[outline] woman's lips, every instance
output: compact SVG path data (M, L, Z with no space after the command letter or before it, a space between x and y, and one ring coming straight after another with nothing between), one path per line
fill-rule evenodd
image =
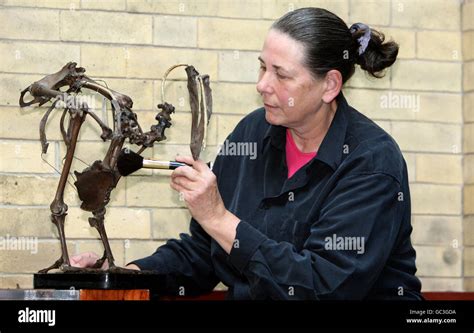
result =
M276 108L278 107L265 103L264 102L264 106L270 108Z

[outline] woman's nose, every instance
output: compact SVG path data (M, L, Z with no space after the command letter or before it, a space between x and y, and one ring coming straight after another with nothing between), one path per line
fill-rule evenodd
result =
M259 76L259 80L258 80L256 88L260 95L262 95L265 93L272 93L273 91L268 73L267 71Z

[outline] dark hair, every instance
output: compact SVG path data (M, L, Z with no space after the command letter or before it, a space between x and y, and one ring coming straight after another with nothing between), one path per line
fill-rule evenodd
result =
M379 78L384 76L383 70L395 62L398 52L398 44L393 41L384 42L385 38L383 34L375 30L371 29L370 39L364 52L360 56L358 51L360 44L358 40L366 31L360 29L352 33L343 20L336 15L322 8L302 8L289 12L275 22L271 28L288 35L295 40L303 44L306 51L305 58L305 64L317 78L326 74L331 68L340 71L344 84L354 73L356 64L373 76Z

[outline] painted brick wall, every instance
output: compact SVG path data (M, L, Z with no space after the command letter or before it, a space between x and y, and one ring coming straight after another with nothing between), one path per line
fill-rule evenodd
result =
M400 44L399 59L382 80L369 79L359 70L346 86L345 94L352 105L376 121L397 140L409 165L414 230L412 238L418 254L418 272L425 290L474 290L474 25L474 1L440 0L335 0L307 1L247 0L242 1L188 0L147 1L143 0L0 0L0 230L1 237L38 237L38 251L0 250L0 288L31 287L31 273L50 264L60 256L56 229L49 221L49 209L55 190L65 148L60 139L58 112L50 117L47 133L50 144L48 153L41 159L38 126L45 109L18 107L19 92L33 81L58 70L68 61L77 61L91 77L105 80L110 88L130 95L142 124L152 124L160 101L161 76L169 66L182 62L193 64L202 73L210 73L214 97L214 113L203 158L210 160L215 157L218 146L241 118L261 105L255 87L258 65L257 57L268 28L274 20L289 10L306 6L324 7L336 13L348 23L362 22L380 30ZM151 254L165 240L187 230L190 216L176 193L169 188L167 171L141 171L122 180L113 194L106 218L106 226L118 264ZM173 73L166 87L166 100L177 107L173 127L167 131L168 142L158 144L145 155L170 160L177 153L189 153L190 116L184 72ZM66 196L69 212L66 224L66 232L71 253L91 250L101 253L102 249L95 230L88 226L88 214L80 210L77 195L72 186L68 186ZM105 154L106 145L101 142L99 128L89 121L83 129L72 170L80 170ZM91 94L97 109L101 109L102 100Z

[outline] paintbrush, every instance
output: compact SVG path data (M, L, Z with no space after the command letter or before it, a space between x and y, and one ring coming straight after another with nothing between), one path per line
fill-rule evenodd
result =
M119 173L123 176L127 176L132 173L142 168L155 169L162 169L173 170L181 166L189 166L191 165L182 162L174 161L162 161L150 159L146 159L142 156L128 149L124 148L119 155L117 162L117 166ZM209 162L206 164L211 168L211 163Z

